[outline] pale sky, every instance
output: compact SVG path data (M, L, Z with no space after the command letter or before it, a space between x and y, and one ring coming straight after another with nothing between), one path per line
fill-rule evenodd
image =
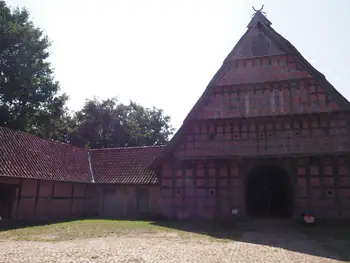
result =
M350 0L266 0L260 1L232 0L81 0L7 0L9 6L26 6L30 11L35 24L43 29L53 43L50 59L55 70L56 79L60 81L62 90L70 96L69 108L75 110L81 109L86 98L118 96L123 103L131 99L148 107L155 106L164 109L165 113L171 116L174 127L178 129L184 119L222 63L224 59L245 31L253 13L252 5L259 9L261 4L265 4L264 10L273 27L293 44L345 97L349 99L350 67Z

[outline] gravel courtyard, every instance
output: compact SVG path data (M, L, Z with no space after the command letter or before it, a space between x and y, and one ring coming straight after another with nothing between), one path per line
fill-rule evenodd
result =
M209 262L259 262L263 263L282 262L320 262L343 262L338 255L322 247L319 243L300 232L291 231L271 233L267 231L246 230L239 240L218 239L210 237L184 236L175 231L144 233L121 233L117 235L74 240L47 241L51 238L48 234L44 233L47 240L43 241L5 240L0 241L0 262L68 262L123 262L127 263L156 262L198 262L202 263Z

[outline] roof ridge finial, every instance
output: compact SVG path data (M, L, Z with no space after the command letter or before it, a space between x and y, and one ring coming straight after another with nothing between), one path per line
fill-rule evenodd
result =
M264 7L264 4L263 4L260 9L255 9L255 8L253 5L252 7L255 12L253 15L253 17L256 13L260 13L266 16L266 14L267 13L263 12L262 11Z

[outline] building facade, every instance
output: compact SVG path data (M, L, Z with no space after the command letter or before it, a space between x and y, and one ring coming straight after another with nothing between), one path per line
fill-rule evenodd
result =
M350 110L349 103L297 50L294 46L271 27L271 23L261 11L257 11L248 25L247 30L228 56L184 121L182 126L166 146L105 149L97 150L81 149L70 145L44 140L28 134L0 127L0 216L15 219L80 216L93 215L120 218L147 218L159 215L172 219L204 219L245 220L251 218L298 218L302 212L312 212L319 219L350 219Z
M161 184L162 212L169 217L182 219L193 218L245 219L255 217L299 217L302 212L313 212L319 218L350 218L349 125L349 102L327 81L325 77L306 61L293 45L274 30L265 15L257 11L248 25L246 32L224 61L222 66L213 78L200 98L190 112L174 138L156 158L151 167L158 170Z
M116 148L112 149L91 150L79 148L71 145L42 139L27 133L0 127L0 219L25 220L60 219L87 216L96 216L120 218L146 218L153 217L159 210L159 181L154 171L147 169L156 154L162 150L162 146L150 147Z

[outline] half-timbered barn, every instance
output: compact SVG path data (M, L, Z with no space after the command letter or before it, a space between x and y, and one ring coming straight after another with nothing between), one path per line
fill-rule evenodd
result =
M271 23L261 11L256 11L248 25L247 30L227 57L172 139L166 146L105 149L96 150L82 149L69 145L41 139L26 133L0 128L0 217L17 219L61 217L93 215L123 218L141 218L158 215L173 219L214 219L237 220L260 217L297 218L303 212L310 212L320 219L350 219L350 137L350 104L298 51L294 46L271 27Z
M292 44L271 27L271 23L261 11L257 11L247 26L247 30L230 53L184 121L182 126L170 142L152 163L151 168L158 171L161 184L162 214L172 218L204 218L243 219L255 217L299 217L302 212L314 213L319 218L350 218L350 210L349 137L350 133L349 118L349 103L298 51Z

